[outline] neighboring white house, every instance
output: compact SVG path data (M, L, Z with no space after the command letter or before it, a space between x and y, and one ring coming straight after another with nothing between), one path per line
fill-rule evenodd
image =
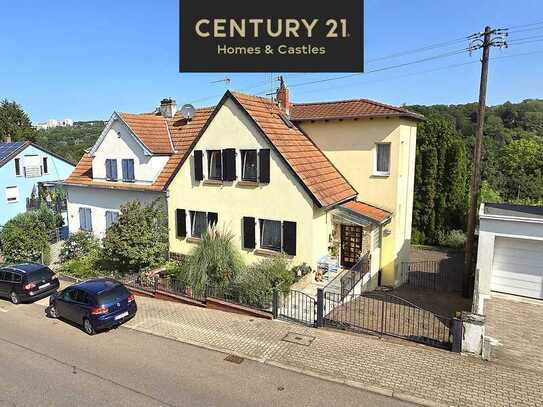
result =
M484 299L489 298L493 292L498 292L538 299L543 299L543 207L539 207L504 204L488 204L482 203L480 210L480 220L477 263L477 277L475 290L478 312L483 314L483 305Z
M45 122L39 123L34 126L38 129L45 129L59 127L69 127L73 126L74 122L73 119L67 118L62 120L50 119Z
M161 103L161 112L146 114L113 113L110 119L95 144L82 158L73 172L64 183L68 194L68 211L70 234L79 230L90 231L98 237L103 237L107 229L118 217L121 206L130 201L138 201L145 205L158 198L166 205L165 185L179 164L189 146L186 142L187 137L192 140L195 131L199 131L211 113L211 109L198 109L193 119L189 121L176 114L175 101L166 100Z

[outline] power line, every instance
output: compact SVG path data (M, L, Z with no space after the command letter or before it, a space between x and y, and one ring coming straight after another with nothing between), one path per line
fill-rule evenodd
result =
M478 61L469 61L461 63L448 65L422 71L413 72L402 75L395 76L390 78L386 78L368 81L356 81L357 83L366 84L384 82L391 80L401 79L406 77L415 76L428 73L445 70L456 68L468 65L478 64L480 62ZM515 54L492 57L491 56L490 60L494 60L517 57L532 55L537 54L543 54L543 50L537 50L537 51ZM351 84L342 84L344 85L325 88L321 88L301 91L302 94L333 89L341 88L345 87L352 86Z
M517 25L513 26L509 26L508 29L512 30L518 28L529 27L538 25L542 25L543 23L543 21L539 21L537 22L526 24Z
M291 88L310 85L320 83L333 81L367 74L383 71L420 63L428 61L446 57L456 55L467 52L470 49L464 48L459 50L424 58L417 60L393 65L379 68L368 71L361 73L357 73L349 74L337 77L326 78L312 81L296 83L288 86Z

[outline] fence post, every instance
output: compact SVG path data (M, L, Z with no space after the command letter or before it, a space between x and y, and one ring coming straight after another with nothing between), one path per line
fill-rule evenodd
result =
M277 288L275 286L272 291L272 314L274 319L276 319L278 318L279 298L279 292Z
M451 328L450 330L453 338L452 343L452 352L460 353L462 350L463 328L462 320L454 317L451 321Z
M318 288L317 291L317 297L316 301L317 311L316 326L317 328L325 326L324 325L324 292L323 288Z

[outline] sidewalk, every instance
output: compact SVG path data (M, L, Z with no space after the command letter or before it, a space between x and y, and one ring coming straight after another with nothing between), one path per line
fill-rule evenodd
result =
M192 344L258 360L262 362L361 387L406 400L460 406L534 406L543 404L543 396L540 389L543 382L543 375L516 367L509 367L427 347L362 335L358 335L323 329L315 329L279 321L272 321L142 297L137 297L139 308L136 318L125 325L136 330L170 338ZM295 333L304 340L314 338L308 346L281 340L289 333Z

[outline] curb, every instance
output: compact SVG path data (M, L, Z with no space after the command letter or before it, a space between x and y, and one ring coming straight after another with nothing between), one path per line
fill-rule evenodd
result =
M427 407L451 407L452 405L446 404L412 395L407 393L397 392L389 388L375 385L371 385L347 379L343 379L328 375L319 373L312 370L293 366L274 361L270 359L256 357L199 342L187 340L180 340L174 337L162 335L140 328L127 325L120 325L125 328L145 334L190 345L202 349L209 350L223 354L239 356L245 359L301 374L334 383L341 384L379 395ZM64 281L71 282L70 279L64 278Z
M245 359L297 373L327 381L348 386L379 395L396 399L427 407L451 407L451 405L441 403L431 400L400 392L396 392L389 388L373 385L366 384L348 379L343 379L328 375L323 374L307 369L288 365L265 358L260 358L229 350L189 340L180 340L176 338L157 334L140 328L123 325L121 326L141 333L182 343L202 349L209 350L228 355L234 355Z

